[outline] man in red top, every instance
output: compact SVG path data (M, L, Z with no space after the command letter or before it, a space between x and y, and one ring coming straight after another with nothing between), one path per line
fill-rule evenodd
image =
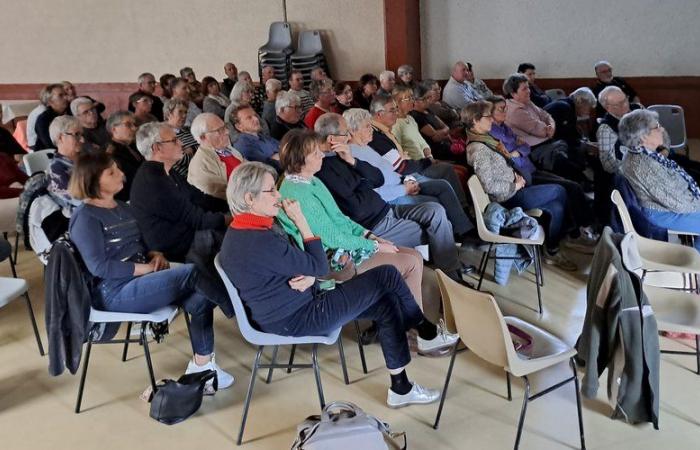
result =
M316 121L321 115L330 112L337 112L334 105L336 100L333 89L333 82L329 79L322 79L317 81L313 81L310 86L310 90L315 102L314 106L309 110L304 119L304 122L308 129L313 129Z

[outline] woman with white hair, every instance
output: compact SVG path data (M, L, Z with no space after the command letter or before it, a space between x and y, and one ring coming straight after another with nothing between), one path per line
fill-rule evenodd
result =
M82 203L71 196L68 190L69 183L75 162L84 143L83 130L78 119L71 116L59 116L53 120L49 128L49 134L57 150L47 172L49 180L48 191L55 202L69 211Z
M622 163L621 172L632 188L646 218L653 224L661 228L700 233L700 189L697 182L682 168L675 162L667 158L659 148L663 148L665 130L658 122L658 113L646 110L635 110L623 116L619 124L619 136L621 143L628 148L628 153ZM695 248L700 251L700 239L695 239Z

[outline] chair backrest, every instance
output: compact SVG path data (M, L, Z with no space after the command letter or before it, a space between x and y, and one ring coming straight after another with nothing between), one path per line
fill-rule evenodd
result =
M677 105L651 105L646 109L657 112L659 116L659 122L669 134L672 149L683 148L685 147L687 142L686 129L684 115L684 111L682 107Z
M468 180L468 185L471 197L472 197L477 224L477 230L479 235L482 240L488 241L491 236L495 236L495 234L488 230L485 224L483 214L490 201L480 181L476 175L472 175Z
M545 91L546 95L553 101L555 101L566 97L566 93L563 89L557 88L559 89L549 89Z
M38 172L44 172L48 171L51 161L55 152L55 149L46 149L29 153L25 155L23 160L28 176Z
M437 279L443 301L447 328L453 331L456 329L465 345L479 357L495 365L502 367L508 367L509 353L515 354L510 335L500 310L493 297L489 294L471 289L459 284L445 275L441 270L437 270Z
M284 22L274 22L270 25L268 41L264 46L278 50L283 50L292 46L292 36L290 23Z
M299 33L298 44L296 53L300 55L307 55L311 56L319 54L323 52L323 49L320 32L317 30L309 30Z
M632 230L641 236L651 239L666 241L668 240L668 234L667 229L659 227L651 223L644 214L639 204L635 193L627 180L620 174L614 175L614 187L618 192L623 206L624 206L631 225L626 225L623 220L622 226L622 230L615 226L615 220L611 220L611 224L616 232L628 232ZM618 214L622 221L622 216L618 209ZM615 219L614 214L611 219Z
M619 215L623 225L623 229L624 233L636 233L634 227L632 220L626 205L620 193L617 189L614 189L611 195L611 200L616 206Z

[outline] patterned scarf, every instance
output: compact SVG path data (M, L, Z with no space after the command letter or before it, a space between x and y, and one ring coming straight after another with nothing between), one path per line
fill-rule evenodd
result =
M634 153L638 153L645 154L658 163L667 168L680 175L687 184L690 192L695 199L700 199L700 189L694 179L682 168L674 161L667 158L661 154L654 151L651 151L641 146L628 150Z
M478 142L482 143L488 147L492 150L498 153L503 156L506 160L510 162L512 158L510 154L503 144L503 143L488 134L478 134L468 130L467 134L469 142Z

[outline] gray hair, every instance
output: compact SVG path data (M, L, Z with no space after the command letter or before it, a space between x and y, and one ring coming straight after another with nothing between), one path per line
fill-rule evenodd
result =
M155 82L155 78L153 74L152 73L144 72L138 76L137 82L140 84L144 83L146 80L146 78L150 77L154 79Z
M76 97L75 99L71 101L70 106L70 108L72 115L77 117L79 115L78 108L82 105L88 104L92 106L94 104L93 100L90 99L86 97Z
M649 134L658 124L658 115L656 112L643 109L639 109L628 113L623 116L619 123L618 129L619 131L618 135L621 143L628 148L641 147L643 138Z
M161 130L168 126L167 124L159 122L149 122L140 126L136 134L136 145L139 152L143 155L145 159L150 160L152 155L153 150L152 149L153 145L160 141L161 137Z
M608 61L604 60L601 60L595 63L594 68L596 74L600 66L606 66L612 68L612 66Z
M81 128L80 123L77 118L72 116L63 115L55 118L51 123L49 127L49 132L50 138L54 145L58 146L57 145L58 140L62 134L66 133L70 128L75 127Z
M400 77L403 75L408 74L413 74L414 70L412 66L407 64L405 64L398 67L396 74Z
M528 78L524 74L518 73L511 74L504 82L502 89L505 96L510 97L517 91L519 87L523 82L526 83L528 82Z
M189 108L189 103L181 99L173 98L164 100L163 109L163 117L167 119L168 116L174 112L177 107L184 107L187 111Z
M395 79L395 75L393 71L387 70L383 71L379 74L379 80L382 81L390 79Z
M597 103L596 98L591 89L587 87L581 87L572 92L569 96L576 104L584 103L591 107L595 107Z
M236 82L233 87L229 96L232 103L239 104L241 97L244 92L248 92L252 93L254 90L252 85L246 81L242 80ZM239 76L240 79L240 73Z
M249 210L249 205L246 204L245 195L249 193L256 197L261 193L263 180L266 174L270 175L276 180L277 174L275 170L270 166L261 162L245 162L234 169L229 179L226 191L226 196L229 208L233 215L244 213Z
M329 136L339 134L341 120L344 118L339 114L335 113L325 113L319 117L316 121L314 125L314 131L324 140Z
M215 114L211 113L201 113L195 117L190 126L190 131L193 136L198 143L202 145L202 136L208 132L207 123L208 119L216 118L220 117Z
M325 79L315 80L310 83L309 89L310 93L314 100L318 100L321 90L326 89L333 90L333 82L327 78L323 78Z
M111 136L112 132L112 129L121 123L124 118L134 118L134 114L129 111L118 111L111 114L108 118L106 122L106 128Z
M370 105L369 110L372 115L376 115L380 112L384 111L387 104L394 101L392 97L388 95L375 95Z
M40 101L43 105L47 106L51 98L53 90L59 88L63 89L63 83L53 83L44 87L40 92Z
M359 130L362 124L368 121L371 121L371 117L370 113L366 110L361 108L350 108L343 113L343 117L347 124L348 129L351 133Z
M598 95L598 100L602 107L607 109L608 99L609 95L614 92L620 93L625 95L623 90L616 86L606 86Z
M301 99L296 93L288 91L281 91L278 95L275 104L275 110L278 115L284 108L292 106L297 106L301 105Z
M278 91L282 89L282 85L281 81L275 78L272 78L267 80L265 84L265 88L266 92L272 92L276 90Z
M181 68L179 72L181 77L184 78L185 78L187 74L194 73L193 69L191 67L187 66L182 68Z

